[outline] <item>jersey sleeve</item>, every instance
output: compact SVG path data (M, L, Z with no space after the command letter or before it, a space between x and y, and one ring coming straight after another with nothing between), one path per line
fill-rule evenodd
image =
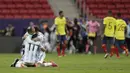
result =
M57 18L55 18L54 23L56 25L58 25L58 21Z
M103 20L103 24L106 25L107 23L107 19L105 17Z

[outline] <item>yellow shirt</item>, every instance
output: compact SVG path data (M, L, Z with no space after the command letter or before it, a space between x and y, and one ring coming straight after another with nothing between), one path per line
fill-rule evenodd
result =
M125 38L125 29L127 26L127 25L125 21L121 19L117 19L116 22L116 27L115 34L115 38L118 40L124 40Z
M60 17L56 17L54 22L56 26L56 34L59 35L57 34L61 35L65 35L66 34L65 30L66 24L66 18L65 17L61 18Z
M114 37L114 33L116 21L117 20L113 17L105 17L103 20L103 25L104 23L105 27L104 35L108 37Z

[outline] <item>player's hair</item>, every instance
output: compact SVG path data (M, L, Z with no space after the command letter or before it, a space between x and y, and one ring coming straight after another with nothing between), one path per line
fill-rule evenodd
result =
M77 18L74 18L74 24L77 25L78 23L78 22Z
M34 27L36 32L39 32L41 30L37 27Z
M121 13L117 13L117 16L120 17L121 17Z
M60 12L59 10L59 15L63 13L62 9Z
M28 27L27 30L28 33L32 33L32 28L30 27Z
M108 12L109 15L112 15L112 11L110 9Z
M35 38L39 35L37 34L33 34L32 37L33 40Z

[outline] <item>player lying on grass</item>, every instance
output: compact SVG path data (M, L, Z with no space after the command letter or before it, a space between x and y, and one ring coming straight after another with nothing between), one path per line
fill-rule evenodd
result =
M45 62L44 61L46 55L45 52L46 49L44 49L43 45L44 44L40 42L42 41L37 41L37 39L39 35L38 34L34 34L31 36L26 36L25 40L23 41L24 43L24 54L23 54L21 59L16 59L12 65L10 66L13 67L39 67L48 66L57 67L57 65L53 62L47 62L49 63ZM28 33L31 35L29 31ZM42 50L42 54L41 52Z

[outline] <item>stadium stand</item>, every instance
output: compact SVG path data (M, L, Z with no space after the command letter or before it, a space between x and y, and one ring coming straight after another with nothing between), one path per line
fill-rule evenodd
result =
M30 18L53 18L54 16L54 14L52 10L50 5L49 4L47 0L0 0L0 14L1 12L0 17L1 19L14 18L25 18L23 19Z
M77 0L79 4L81 1L82 6L80 7L83 8L83 3L86 3L86 11L88 7L89 9L89 13L91 13L97 17L100 18L106 17L105 16L108 10L112 10L112 11L115 17L117 15L115 14L119 12L122 13L124 19L125 18L130 18L130 13L129 15L130 11L130 7L129 3L130 5L130 0Z

